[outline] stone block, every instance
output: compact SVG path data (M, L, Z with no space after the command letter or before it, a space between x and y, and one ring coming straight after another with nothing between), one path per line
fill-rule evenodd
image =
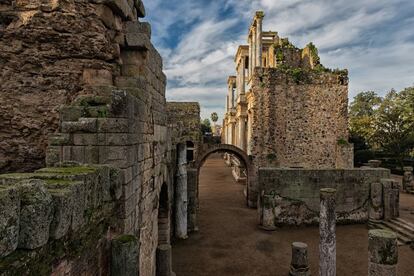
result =
M79 121L75 122L62 122L61 126L61 130L64 134L65 133L88 132L89 133L97 132L97 119L95 118L80 118Z
M99 164L99 147L97 146L85 146L84 149L84 163L87 164Z
M134 0L134 5L137 10L137 16L141 18L144 17L145 17L146 13L144 5L142 1L143 0Z
M44 186L45 182L41 180L24 180L18 184L21 197L20 226L18 247L24 249L34 249L42 246L47 243L49 236L49 230L52 219L52 198L50 194Z
M60 120L63 122L73 121L77 121L82 117L83 113L83 107L77 106L64 106L59 109Z
M71 183L71 188L73 195L72 221L71 228L71 229L75 231L79 229L85 222L85 218L84 215L86 208L87 210L87 205L86 190L85 183L80 181L72 184Z
M381 275L388 276L393 276L397 275L398 252L397 239L397 235L391 231L385 230L376 229L374 230L370 230L368 236L369 239L368 254L369 263L368 268L368 275L371 276Z
M71 142L71 138L70 134L66 133L54 133L56 134L51 134L48 138L49 147L50 146L58 146L69 145Z
M98 118L98 132L107 133L128 133L128 119L118 118Z
M0 187L0 258L6 256L16 250L18 245L19 230L20 220L20 198L17 189L10 187Z
M139 245L138 241L136 237L131 235L124 235L119 237L112 240L112 248L111 271L111 275L135 276L139 274Z
M98 6L97 7L97 14L102 21L105 25L107 27L114 30L121 31L122 29L122 21L120 17L114 15L112 11L108 6L104 5L100 5Z
M119 87L126 87L141 88L145 90L147 90L147 83L144 77L140 76L132 76L130 77L120 76L115 78L115 84Z
M136 22L128 21L124 23L124 32L127 34L145 34L150 40L151 36L151 26L149 23L145 22Z
M126 45L129 49L130 48L142 50L147 50L151 49L151 43L150 39L146 34L142 33L126 33L125 36Z
M119 16L123 19L129 20L133 20L134 18L134 14L133 14L131 6L129 5L127 0L105 0L105 4L109 7L111 8L111 9L114 13L115 14Z
M61 150L62 152L62 147L58 146L49 146L46 151L46 166L50 167L54 166L62 161Z
M97 86L103 86L107 85L112 86L113 84L113 79L112 72L108 70L102 69L92 69L88 68L83 70L83 80L86 85Z
M71 224L73 205L73 193L70 189L66 188L67 189L48 189L52 196L53 204L53 217L52 222L50 228L50 237L55 239L59 239L65 236L68 232L70 228Z
M73 135L73 145L77 146L96 145L98 144L97 138L98 138L96 133L76 133L74 134Z
M122 172L119 170L114 168L110 168L110 173L109 171L110 177L110 193L113 200L118 200L120 199L122 195L122 191L123 177Z

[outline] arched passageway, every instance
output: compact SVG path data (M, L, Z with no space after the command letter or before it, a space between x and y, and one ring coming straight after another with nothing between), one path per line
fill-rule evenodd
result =
M187 171L188 193L188 230L192 231L197 229L198 196L199 178L200 169L208 158L210 156L215 153L228 153L233 155L239 159L241 163L245 166L247 174L246 187L246 205L252 208L255 208L257 204L256 173L254 166L249 156L241 149L235 146L227 144L215 144L217 145L212 145L199 152L196 159L192 164L192 165Z

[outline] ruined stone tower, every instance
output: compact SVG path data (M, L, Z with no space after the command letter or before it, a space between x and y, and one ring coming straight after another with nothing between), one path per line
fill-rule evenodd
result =
M249 29L247 45L240 45L235 56L236 68L236 76L229 77L224 132L224 142L238 146L254 158L256 166L319 168L353 168L353 146L348 144L347 115L348 91L348 74L346 70L332 70L324 67L320 62L317 48L310 42L303 50L296 47L286 38L280 38L277 32L268 32L262 31L263 12L257 12Z

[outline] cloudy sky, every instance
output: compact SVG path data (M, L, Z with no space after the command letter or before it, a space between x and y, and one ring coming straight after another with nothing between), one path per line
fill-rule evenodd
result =
M248 28L255 11L261 10L265 11L264 30L278 31L280 36L287 37L297 46L301 48L311 41L319 48L322 64L332 68L348 68L350 76L350 98L362 90L373 90L382 95L392 88L401 89L414 84L414 0L408 0L144 0L148 16L146 20L152 24L153 34L152 40L164 59L164 71L168 78L167 99L179 101L198 101L202 105L202 118L207 118L211 112L216 111L219 115L221 121L224 110L227 76L235 74L234 56L238 45L246 43Z

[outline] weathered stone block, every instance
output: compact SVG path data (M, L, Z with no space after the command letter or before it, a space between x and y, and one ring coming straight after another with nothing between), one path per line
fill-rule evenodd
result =
M41 180L24 180L18 184L21 197L20 226L18 247L25 249L34 249L42 246L47 243L49 236L49 230L52 219L52 198L50 194L44 186L45 182Z
M125 36L126 45L129 47L138 49L147 50L151 49L151 43L150 39L146 34L142 33L126 33Z
M60 108L59 112L60 116L60 120L63 122L72 121L78 121L81 117L83 113L83 107L77 106L64 106Z
M111 271L111 275L115 275L134 276L139 275L138 270L139 272L139 247L137 238L134 236L128 235L124 235L112 240L112 250Z
M66 133L57 133L50 135L48 139L49 145L50 146L60 146L67 145L71 143L71 138L70 134Z
M50 237L55 239L59 239L65 236L68 232L70 228L71 224L72 215L73 209L73 193L68 187L63 189L49 189L50 194L51 192L53 203L53 217L52 222L50 228Z
M99 118L98 121L98 132L107 133L127 133L128 131L128 119L118 118Z
M17 189L10 187L0 187L0 257L6 256L12 252L17 249L18 243L19 232L20 216L20 198Z
M124 19L134 19L134 14L133 14L131 6L129 5L127 0L106 0L104 1L107 6L111 8L114 13L120 16Z
M107 85L111 86L113 85L113 81L112 72L108 70L100 69L90 69L88 68L83 70L83 80L85 84L95 86L103 86Z
M129 21L124 23L124 32L128 34L128 33L133 34L133 33L138 34L143 34L147 35L150 40L151 36L151 26L149 23L145 22L133 22Z
M79 121L75 122L62 122L61 127L61 131L64 133L86 132L96 132L97 130L97 119L95 118L80 118Z

